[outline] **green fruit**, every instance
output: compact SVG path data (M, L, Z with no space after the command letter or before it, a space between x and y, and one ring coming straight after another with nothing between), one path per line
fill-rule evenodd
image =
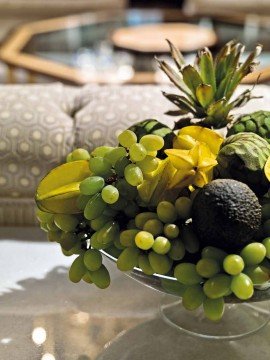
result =
M270 143L270 112L261 110L246 115L240 116L231 128L230 128L228 132L228 136L230 136L236 134L240 132L252 132L257 134L262 137Z
M211 182L204 187L197 195L193 203L192 210L193 228L197 235L202 245L206 246L209 245L226 250L236 250L242 247L251 241L255 232L259 229L261 222L261 206L255 194L250 190L248 186L238 181L227 179L219 179Z
M164 145L163 149L159 151L158 156L158 157L163 158L164 156L164 150L173 147L173 139L175 136L174 132L167 126L154 119L148 119L135 124L128 129L132 131L137 135L138 141L144 136L150 134L161 136L164 140Z
M219 178L229 178L237 180L247 184L257 195L261 196L265 194L269 187L269 182L264 173L264 167L268 158L270 155L270 146L266 140L255 133L247 133L241 132L241 133L228 137L222 145L217 158L218 165L215 169L215 176Z

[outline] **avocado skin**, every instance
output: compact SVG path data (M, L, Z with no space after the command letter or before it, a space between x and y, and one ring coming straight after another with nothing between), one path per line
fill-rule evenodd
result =
M227 179L217 179L204 186L204 187L195 197L192 208L192 216L193 228L197 235L200 241L202 246L206 246L211 245L229 251L236 251L242 248L244 245L253 241L253 237L258 230L261 224L262 212L258 199L252 190L245 184L235 180Z

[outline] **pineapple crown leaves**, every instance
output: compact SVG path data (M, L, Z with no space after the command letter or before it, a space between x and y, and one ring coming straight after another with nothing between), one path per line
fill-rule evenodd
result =
M257 63L256 59L260 54L262 49L262 45L257 45L254 51L250 53L244 62L240 64L240 58L244 50L244 46L236 41L231 41L224 46L214 58L208 47L199 51L196 57L194 66L185 64L184 58L180 51L167 39L170 48L172 58L177 69L175 69L163 60L156 59L160 68L180 91L181 95L162 93L166 98L179 108L176 110L170 111L166 114L177 116L182 116L191 113L193 117L200 119L200 124L207 127L220 128L227 125L231 120L229 113L233 108L242 106L253 97L250 90L246 90L236 99L230 102L232 96L238 85L245 76L252 72ZM183 117L184 122L186 126L187 119ZM181 124L177 124L177 128L182 128Z

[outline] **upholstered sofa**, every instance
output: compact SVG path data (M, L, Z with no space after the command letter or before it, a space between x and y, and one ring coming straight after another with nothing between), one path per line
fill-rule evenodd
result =
M83 147L90 149L102 144L115 144L118 132L136 122L148 118L155 118L169 125L173 125L173 118L164 115L165 111L172 107L162 95L159 86L97 86L89 85L82 88L67 87L61 84L51 84L49 85L28 85L0 86L0 226L15 225L31 225L35 224L34 207L34 193L39 180L53 167L63 162L67 154L75 147ZM269 88L262 85L255 88L256 95L264 95L264 99L259 99L249 103L241 112L250 111L258 108L270 110L270 95Z

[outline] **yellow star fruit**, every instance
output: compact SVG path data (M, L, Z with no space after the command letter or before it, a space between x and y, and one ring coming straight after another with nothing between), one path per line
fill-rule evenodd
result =
M177 170L169 186L170 188L177 187L181 187L189 185L194 185L199 187L203 187L211 179L213 166L217 165L217 161L215 159L215 155L211 152L209 147L203 143L197 143L193 148L189 150L173 149L169 149L165 150L165 152L172 164Z
M195 146L196 142L202 143L206 144L214 155L218 154L220 147L224 139L220 135L214 131L210 130L210 129L199 126L188 126L179 130L178 135L175 139L173 144L173 148L182 149L188 150Z

